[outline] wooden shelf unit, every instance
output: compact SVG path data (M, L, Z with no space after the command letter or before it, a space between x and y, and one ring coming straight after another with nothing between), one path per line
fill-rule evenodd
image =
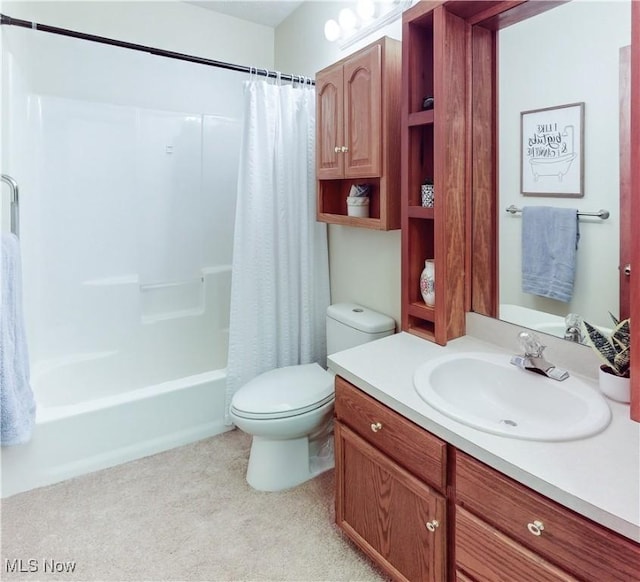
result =
M466 224L465 211L468 195L468 130L467 61L469 57L470 25L463 19L447 10L445 6L436 3L427 12L420 3L403 15L403 77L401 214L402 218L402 329L443 345L450 339L463 335L467 297L465 284ZM435 268L436 302L432 310L422 302L419 287L419 278L426 259L434 259ZM433 208L421 208L420 186L427 177L434 180L435 203ZM424 97L434 97L434 109L422 111Z

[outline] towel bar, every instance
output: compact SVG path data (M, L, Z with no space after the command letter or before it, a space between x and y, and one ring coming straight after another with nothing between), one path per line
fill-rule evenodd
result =
M607 220L610 216L610 212L601 208L598 212L582 212L578 211L578 216L588 216L601 218L603 220ZM511 205L505 209L508 213L512 214L521 213L522 209L517 208L515 205Z
M1 174L1 181L9 185L11 189L11 232L17 236L19 236L19 188L17 182L10 176L6 174Z

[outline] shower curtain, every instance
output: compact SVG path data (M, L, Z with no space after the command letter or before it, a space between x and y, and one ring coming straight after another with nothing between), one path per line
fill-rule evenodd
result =
M233 254L226 405L226 419L229 424L228 409L234 392L259 373L278 367L316 362L326 365L325 317L330 298L326 225L315 221L315 91L314 87L249 80L244 84L244 126L241 147Z

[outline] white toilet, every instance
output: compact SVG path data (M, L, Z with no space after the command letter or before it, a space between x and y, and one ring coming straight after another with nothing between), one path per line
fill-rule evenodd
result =
M248 382L234 394L230 408L230 415L236 427L253 436L246 480L254 489L265 491L278 491L298 485L333 466L333 450L331 440L334 395L334 376L315 363L281 368L266 372ZM395 329L395 322L392 318L352 303L342 303L328 307L326 320L327 350L330 354L393 334Z

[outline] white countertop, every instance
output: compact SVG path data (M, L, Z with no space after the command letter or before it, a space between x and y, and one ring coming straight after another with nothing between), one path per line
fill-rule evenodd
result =
M486 433L460 423L440 413L420 398L413 385L413 374L418 366L431 358L455 352L472 351L508 353L503 349L470 336L459 338L442 347L403 332L332 355L328 358L329 368L384 404L461 450L521 483L571 509L635 541L640 543L640 424L629 420L629 406L606 399L612 412L612 419L606 430L589 438L562 442L544 442L523 440ZM596 387L596 382L570 370L574 374Z

